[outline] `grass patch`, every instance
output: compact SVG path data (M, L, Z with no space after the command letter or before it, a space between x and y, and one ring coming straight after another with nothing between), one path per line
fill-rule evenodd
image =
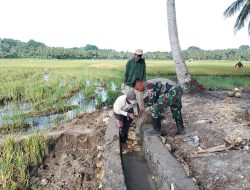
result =
M28 166L36 166L42 163L43 159L48 152L48 146L46 141L43 135L39 133L37 133L18 143L15 140L13 136L6 137L3 145L0 149L0 189L6 190L27 189L29 188L29 173Z
M236 87L245 88L249 88L250 86L250 76L197 76L196 78L200 83L205 84L205 87L208 88L213 88L228 89L232 89Z

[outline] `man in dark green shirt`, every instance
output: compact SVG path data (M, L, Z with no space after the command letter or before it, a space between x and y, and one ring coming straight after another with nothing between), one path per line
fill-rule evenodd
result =
M126 93L130 91L134 91L135 92L137 101L139 106L140 112L142 112L144 111L144 107L143 96L144 93L145 92L134 89L134 88L136 81L141 81L145 82L146 80L146 66L145 61L142 57L143 53L143 50L139 49L137 49L134 54L133 58L127 62L125 72L124 78L125 92ZM139 112L135 109L134 108L134 112L137 112L137 113L134 113L136 116Z

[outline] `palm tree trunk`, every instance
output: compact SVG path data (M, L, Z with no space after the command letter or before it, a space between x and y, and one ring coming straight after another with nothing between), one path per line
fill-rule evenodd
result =
M175 1L176 0L167 0L167 10L168 28L169 38L170 42L171 50L174 62L175 62L176 71L178 82L178 83L182 83L187 82L191 80L191 77L189 73L182 54L180 45L178 37L177 23L176 20Z

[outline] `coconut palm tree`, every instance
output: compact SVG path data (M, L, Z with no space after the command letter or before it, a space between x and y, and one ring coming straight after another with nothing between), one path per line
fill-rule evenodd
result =
M235 14L239 11L240 11L238 17L236 19L234 26L235 33L244 27L245 21L246 23L250 15L250 0L237 0L231 4L224 12L224 17L226 18L230 17ZM249 19L248 28L248 35L250 35L250 21Z
M170 42L171 50L175 64L178 83L182 83L187 82L191 80L191 77L189 73L182 54L180 45L178 37L178 33L177 26L176 17L175 0L167 0L167 10L168 28L169 38Z

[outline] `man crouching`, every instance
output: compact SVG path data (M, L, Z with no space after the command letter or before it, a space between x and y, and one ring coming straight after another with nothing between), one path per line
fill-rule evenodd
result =
M116 123L117 127L119 127L120 138L120 142L123 144L127 142L126 141L128 137L128 132L130 125L132 122L134 118L134 114L132 113L133 109L131 108L137 104L136 97L134 91L130 91L126 94L122 95L117 98L113 106L114 114L114 115L116 119Z

